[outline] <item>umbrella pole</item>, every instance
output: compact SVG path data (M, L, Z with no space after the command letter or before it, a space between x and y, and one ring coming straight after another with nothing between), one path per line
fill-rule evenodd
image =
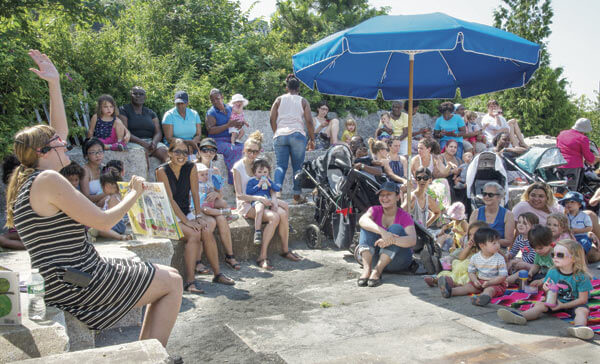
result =
M409 97L407 103L408 101L408 125L407 148L407 152L408 159L407 163L408 167L407 198L407 207L409 211L411 208L411 187L412 181L411 170L412 148L412 131L413 109L413 82L414 60L414 53L409 53L409 86L408 93Z

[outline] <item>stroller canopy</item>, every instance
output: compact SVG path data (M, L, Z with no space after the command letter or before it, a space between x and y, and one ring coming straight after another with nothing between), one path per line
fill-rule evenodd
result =
M501 158L493 152L482 152L474 157L467 170L466 182L467 188L467 197L473 199L477 196L472 196L472 187L478 179L490 181L492 180L503 186L505 194L504 199L501 203L501 206L509 202L508 180L505 168Z
M566 164L567 163L561 153L559 148L555 147L545 148L537 147L533 147L526 153L519 157L515 161L518 166L530 174L534 174L538 170L558 167Z

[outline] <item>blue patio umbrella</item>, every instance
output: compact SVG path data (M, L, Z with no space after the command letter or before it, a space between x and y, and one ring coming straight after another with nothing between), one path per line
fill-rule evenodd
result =
M540 46L513 34L493 27L457 19L441 13L418 15L376 16L353 27L328 36L293 56L294 74L308 87L325 94L375 99L380 91L385 100L409 99L408 146L412 140L412 99L454 98L458 87L463 98L499 90L524 86L529 80L539 65ZM408 147L409 157L412 148Z

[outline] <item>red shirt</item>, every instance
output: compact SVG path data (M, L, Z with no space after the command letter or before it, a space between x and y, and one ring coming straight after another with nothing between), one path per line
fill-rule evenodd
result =
M559 133L556 143L567 163L567 164L559 168L583 168L583 158L590 164L594 163L595 158L594 154L590 151L589 139L585 134L573 129L567 129L569 130L564 130Z

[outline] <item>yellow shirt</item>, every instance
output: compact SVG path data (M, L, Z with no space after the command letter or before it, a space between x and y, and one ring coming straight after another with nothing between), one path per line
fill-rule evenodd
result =
M408 127L408 114L404 113L401 113L400 119L396 120L392 118L390 118L391 125L392 123L393 136L401 136L403 131L403 129ZM380 120L378 127L378 129L383 127L383 124Z
M354 136L356 135L356 131L352 132L348 131L350 130L345 130L342 135L342 138L341 138L343 142L349 143L350 139Z

